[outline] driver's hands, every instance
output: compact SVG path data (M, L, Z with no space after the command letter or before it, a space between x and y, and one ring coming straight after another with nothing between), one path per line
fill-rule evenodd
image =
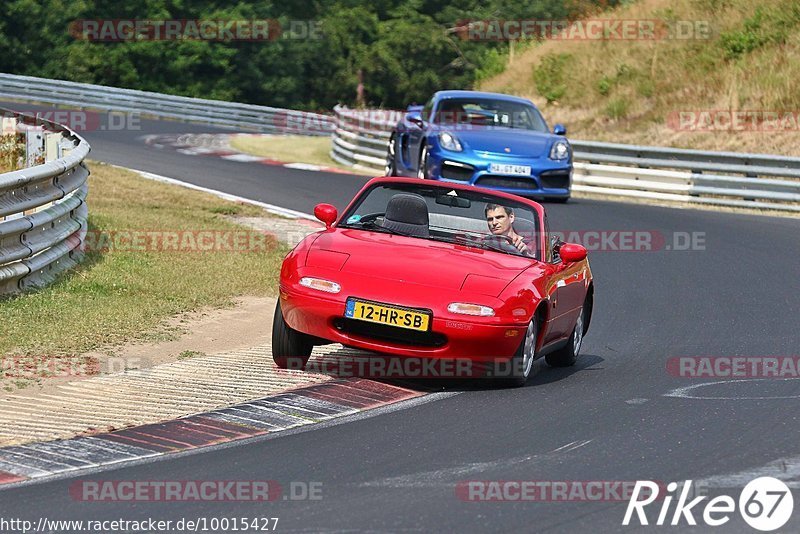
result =
M530 255L530 252L522 237L522 236L517 235L511 240L511 244L520 252L527 255Z

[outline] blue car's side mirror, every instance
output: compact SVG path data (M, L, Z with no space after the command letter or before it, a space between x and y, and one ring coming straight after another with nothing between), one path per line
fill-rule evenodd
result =
M566 135L567 131L566 127L563 124L559 123L553 127L553 134L562 136Z
M425 125L421 115L421 111L411 111L405 115L405 121L412 123L421 128Z

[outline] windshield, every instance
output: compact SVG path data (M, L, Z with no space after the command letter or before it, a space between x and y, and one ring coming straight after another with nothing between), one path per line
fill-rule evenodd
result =
M344 215L338 228L354 228L445 242L503 253L540 259L538 214L526 204L506 200L486 193L458 191L446 188L413 184L389 184L375 186L360 196L356 203Z
M532 105L523 103L498 99L470 99L447 99L440 102L434 117L433 122L437 124L450 125L499 127L530 130L542 132L549 132L546 122L537 109Z

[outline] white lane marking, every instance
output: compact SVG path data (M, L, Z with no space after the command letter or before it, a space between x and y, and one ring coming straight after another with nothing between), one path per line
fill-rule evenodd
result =
M288 168L304 170L315 171L323 171L324 169L322 166L314 164L300 163L285 163L283 166Z
M800 488L800 456L794 456L775 460L765 465L736 472L717 475L694 481L699 487L726 488L743 488L748 483L756 478L767 476L773 477L783 481L791 488Z
M225 200L244 203L260 207L271 213L282 216L294 219L302 219L318 221L313 215L270 204L257 201L216 190L195 185L190 183L148 172L121 166L111 165L114 167L130 171L140 175L144 178L168 184L180 186L214 195Z
M800 398L800 394L784 396L698 396L691 393L696 389L709 386L734 383L781 380L799 380L795 378L755 378L751 379L726 380L709 382L676 388L662 395L666 397L707 400L775 400Z
M588 444L594 440L590 439L588 440L577 440L562 446L558 448L551 451L551 453L560 452L568 452L582 447Z
M594 440L590 439L573 441L546 453L485 462L474 462L462 465L430 471L426 471L369 481L357 484L361 487L389 487L393 488L426 487L436 487L453 486L454 481L461 480L470 475L474 475L492 469L513 467L517 465L536 462L583 447Z
M457 480L492 469L509 467L539 459L538 455L532 455L504 460L497 460L486 462L475 462L442 469L420 472L365 482L357 484L362 487L388 487L397 488L428 487L449 486L453 485L453 480Z
M225 155L219 156L223 159L240 162L250 162L261 161L266 159L262 157L245 154L233 154L229 155ZM214 149L214 150L209 149L209 153L211 151L217 152L218 150Z
M635 398L627 400L626 399L625 403L633 405L643 404L649 401L649 399L643 398Z

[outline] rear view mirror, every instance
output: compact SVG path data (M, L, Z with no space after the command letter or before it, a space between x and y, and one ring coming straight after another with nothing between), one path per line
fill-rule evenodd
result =
M325 223L327 228L330 228L332 224L336 221L338 214L336 208L330 204L322 203L315 206L314 211L314 215L321 221Z
M553 127L553 133L556 135L565 136L567 132L566 128L563 124L559 123Z
M587 249L581 245L572 243L563 243L559 249L559 255L562 261L566 263L579 262L585 260L587 256Z
M468 208L471 206L471 202L469 199L446 194L436 196L436 203L442 205L459 208Z
M422 116L420 111L411 111L405 115L405 121L412 123L421 128L423 127L424 123Z

